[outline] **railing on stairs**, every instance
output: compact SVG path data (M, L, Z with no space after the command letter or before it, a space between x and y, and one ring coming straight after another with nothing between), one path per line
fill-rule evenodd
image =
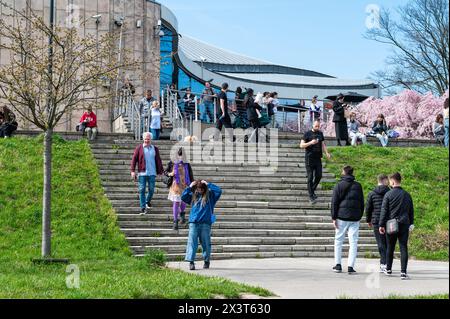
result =
M131 91L128 89L119 90L116 99L116 104L114 110L114 122L121 117L124 122L129 122L131 127L131 131L134 135L136 140L140 140L143 134L142 129L143 125L141 116L140 111L138 106L135 102L132 95Z

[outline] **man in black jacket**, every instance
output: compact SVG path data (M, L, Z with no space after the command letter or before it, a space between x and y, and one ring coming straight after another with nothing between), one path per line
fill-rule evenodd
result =
M404 280L409 278L407 274L408 256L408 244L409 234L414 228L414 210L412 198L409 193L402 189L401 184L402 178L399 172L389 176L390 184L393 189L386 194L383 201L381 210L379 228L380 234L386 234L386 225L389 220L397 219L398 223L398 233L394 234L387 234L387 262L385 274L390 276L392 273L392 269L395 247L398 239L400 247L401 259L401 279Z
M378 248L380 255L380 271L384 272L386 268L386 256L387 248L386 235L380 234L379 229L379 223L382 203L385 195L390 191L389 184L389 178L385 175L379 175L378 178L378 185L373 191L369 193L367 200L365 209L366 217L367 222L370 228L373 228L375 237L377 242Z
M334 111L333 121L335 124L335 130L337 142L337 146L341 146L341 140L346 140L346 146L351 145L349 140L347 120L345 116L344 96L342 93L337 96L337 100L333 104L333 113Z
M364 198L362 186L355 180L353 167L348 166L343 169L341 181L336 185L333 191L331 210L332 219L336 230L335 243L335 266L333 270L338 273L342 272L341 260L342 258L342 247L345 239L345 235L347 231L350 245L348 260L348 273L352 274L356 272L354 269L357 255L357 249L359 234L360 221L364 212Z

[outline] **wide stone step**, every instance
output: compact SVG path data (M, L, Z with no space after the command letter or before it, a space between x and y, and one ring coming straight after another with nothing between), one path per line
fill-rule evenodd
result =
M305 190L256 190L248 189L244 191L240 189L228 188L224 190L224 194L231 195L240 195L242 194L258 196L297 196L307 196L308 193L305 186ZM113 198L114 195L121 194L125 196L132 196L137 195L137 185L133 185L132 187L105 187L105 193L109 194L107 198ZM333 192L329 191L321 191L319 190L315 193L320 197L324 197L331 198ZM155 188L155 194L168 194L168 188Z
M313 208L309 209L282 209L258 208L251 207L247 208L215 208L215 214L220 215L238 216L245 215L249 215L290 216L330 216L330 210L328 209ZM119 214L136 215L136 218L141 217L144 221L146 216L140 216L141 211L139 207L119 206L115 206L115 211ZM172 207L153 207L147 216L156 215L154 216L165 215L172 215ZM191 208L187 206L186 213L189 214Z
M334 252L334 246L330 241L325 244L315 244L293 245L212 245L212 253L232 253L255 252L299 252L303 251L312 252ZM184 254L186 251L186 245L174 245L170 246L132 246L131 249L137 254L145 254L151 251L160 250L164 251L167 254ZM359 243L358 248L359 252L378 252L377 244L364 243ZM349 244L343 244L343 251L348 251L349 247Z
M214 167L220 166L224 170L231 170L237 167L255 167L259 169L261 166L262 168L266 167L271 169L273 167L289 168L294 169L301 168L305 169L305 165L303 161L301 162L283 162L282 165L273 161L272 163L260 161L256 163L227 163L224 161L211 163L203 161L199 162L191 161L190 164L194 167L201 166L210 167ZM112 158L108 159L104 159L96 158L97 165L124 165L131 166L131 156L128 158L116 159ZM162 159L165 166L169 161L169 159Z
M274 230L272 231L281 230L291 231L298 230L334 230L334 226L330 221L308 222L279 222L275 221L267 222L245 221L223 221L219 215L218 220L214 225L214 229L233 230L244 230L244 231L256 229L261 230ZM173 224L171 220L166 220L164 221L149 221L145 222L139 221L135 222L125 221L118 222L122 230L142 229L147 229L160 228L171 229ZM361 224L360 230L369 230L368 224ZM186 228L189 226L179 224L182 228Z
M194 176L198 175L201 176L208 176L212 179L217 177L230 178L249 178L254 176L259 177L266 177L277 178L282 180L286 176L287 172L277 172L262 170L264 171L230 171L218 169L219 170L213 169L209 170L205 169L201 169L193 168ZM99 171L101 176L107 177L108 176L116 176L125 175L128 179L130 172L130 166L126 167L122 167L119 169L103 169L103 166ZM290 178L297 178L306 180L307 176L306 171L301 172L295 170L289 173ZM333 179L335 175L327 173L323 173L323 179Z
M223 156L233 154L234 156L241 155L255 154L262 153L272 157L275 155L279 157L287 157L304 158L305 152L301 150L291 149L279 149L275 151L268 149L264 150L264 149L259 150L255 149L224 149L226 148L218 149L213 149L209 148L201 149L196 148L192 149L190 148L186 148L185 151L186 156L211 155L213 156L216 152ZM126 154L132 156L134 152L135 148L124 148L120 146L113 147L107 148L91 148L94 155L107 154ZM173 152L177 152L179 148L174 145L172 148L158 148L161 156L170 156Z
M224 190L230 189L249 190L255 189L276 190L285 190L302 191L307 190L307 183L282 183L278 184L272 183L238 183L216 183ZM137 190L138 184L130 179L127 181L115 181L103 180L102 183L103 187L108 188L133 188ZM162 190L167 190L167 186L161 182L156 182L156 188ZM320 190L321 186L319 185L318 189Z
M281 224L284 223L325 222L327 223L332 222L330 216L310 215L295 216L279 215L274 216L272 215L263 215L259 214L255 215L245 215L241 214L232 215L222 212L216 212L217 218L222 222L242 222L277 223ZM142 216L138 214L118 214L118 220L122 228L130 228L142 226L147 228L149 222L159 221L160 222L172 221L173 217L169 212L162 214L149 214Z
M287 177L265 176L254 176L250 179L245 179L239 180L239 183L246 184L254 185L256 183L279 183L302 184L307 184L307 178L291 177ZM214 176L214 178L206 174L198 174L194 177L197 179L203 179L216 184L223 183L230 183L234 184L237 183L236 179L231 177L218 176ZM131 176L126 174L114 175L110 174L106 175L105 174L100 176L101 180L103 181L126 182L131 180ZM322 183L327 182L334 182L336 180L327 178L322 179Z
M247 195L243 194L241 195L229 194L226 192L224 192L221 197L221 201L245 201L268 202L280 201L301 202L305 202L310 200L307 194L302 194L302 195L294 193L285 196L275 195ZM107 197L111 200L139 200L138 193L132 195L128 194L111 194ZM160 200L167 200L168 195L169 191L164 192L153 195L153 201ZM328 204L331 200L331 198L328 194L327 196L319 197L317 201L319 203L323 202Z
M248 201L219 201L216 206L217 209L224 208L262 208L285 209L312 209L310 208L326 209L330 208L330 204L327 202L319 202L315 204L312 204L308 202L297 202L293 203L283 202L260 202L256 201L252 202ZM139 202L136 200L110 200L114 207L127 207L134 208L139 207ZM171 208L173 203L168 200L164 201L156 201L152 202L152 206L156 208L158 207Z
M255 238L262 237L279 238L284 243L289 243L294 244L295 237L329 237L334 236L335 232L334 229L306 230L279 230L257 229L221 229L213 228L212 233L212 237L225 237L229 238L235 236ZM181 228L177 231L173 231L172 229L164 228L132 229L120 228L125 234L127 238L142 238L142 239L154 237L164 237L168 236L175 237L183 236L187 238L189 229L185 228ZM360 237L370 237L374 236L372 230L360 230Z
M283 238L284 237L233 237L230 236L226 237L211 237L212 245L224 245L241 246L249 245L268 246L272 245L281 246L304 245L329 245L334 244L334 236L311 236ZM126 238L132 247L143 247L166 246L182 245L186 247L188 239L187 237L171 235L172 236L144 237L132 237ZM357 243L366 244L377 244L373 236L362 236ZM348 239L345 239L344 243L348 244Z

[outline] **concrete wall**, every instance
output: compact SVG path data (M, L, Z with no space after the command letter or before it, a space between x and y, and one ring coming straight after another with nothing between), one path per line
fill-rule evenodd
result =
M97 25L94 19L90 19L80 31L81 35L92 34L99 37L106 33L111 32L119 33L121 28L114 24L114 18L120 16L125 18L123 37L123 47L132 51L135 58L142 63L139 72L122 71L121 80L128 74L137 90L135 98L139 98L145 89L152 88L156 97L159 92L160 57L160 42L159 36L155 36L154 28L160 18L160 5L152 1L144 0L56 0L56 7L57 24L65 26L71 14L83 19L102 14L101 22ZM27 2L35 12L44 17L48 22L50 9L48 0L5 0L17 10L25 10ZM113 131L112 118L112 103L108 108L94 109L98 119L99 130L105 132ZM56 129L60 131L73 131L84 110L80 109L64 116ZM0 50L0 66L9 63L10 55L6 50ZM33 129L33 127L21 120L21 129ZM5 8L0 14L1 19L8 19L4 15ZM111 91L116 89L115 83L111 83ZM141 28L137 27L137 21L141 21Z

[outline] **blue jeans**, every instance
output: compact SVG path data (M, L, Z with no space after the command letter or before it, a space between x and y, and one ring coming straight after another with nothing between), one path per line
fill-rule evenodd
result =
M190 223L189 228L189 235L187 247L185 260L189 262L194 262L196 258L196 254L198 249L198 240L200 239L202 247L203 258L205 262L209 262L211 254L211 225L207 224Z
M150 203L153 197L156 183L156 176L139 176L139 186L140 204L141 210L145 208L147 203ZM147 197L145 196L147 183L148 185L148 193Z
M161 130L159 129L151 129L152 137L153 140L159 140L160 136L160 134Z
M349 251L348 260L348 267L354 267L355 265L357 254L357 247L358 243L359 235L360 222L343 221L338 219L337 221L338 225L338 229L336 230L335 241L335 264L338 265L338 264L342 265L342 247L345 239L345 235L348 230L348 235L350 247Z
M201 117L201 121L205 123L213 123L214 121L213 116L214 118L213 103L214 102L210 102L206 101L200 106ZM209 122L208 120L208 116L210 120Z
M449 120L448 118L444 120L445 133L444 142L445 147L449 147Z

